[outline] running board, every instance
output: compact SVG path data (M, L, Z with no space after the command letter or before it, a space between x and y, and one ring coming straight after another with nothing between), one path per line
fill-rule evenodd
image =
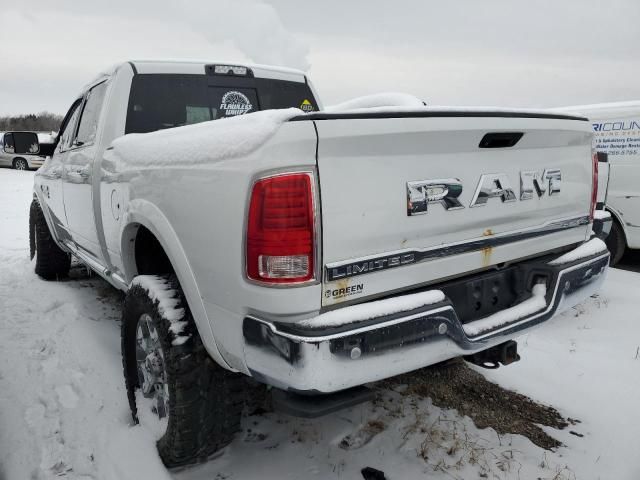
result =
M113 285L122 290L127 290L128 286L122 277L114 272L105 267L83 251L70 241L66 241L62 243L70 252L74 256L81 262L85 264L89 268Z

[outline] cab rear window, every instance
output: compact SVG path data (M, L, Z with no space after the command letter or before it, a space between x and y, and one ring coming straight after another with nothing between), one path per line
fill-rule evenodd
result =
M125 133L144 133L249 113L260 110L296 107L306 111L317 111L317 104L310 89L306 83L261 78L215 77L202 75L149 74L138 74L133 77L128 107Z

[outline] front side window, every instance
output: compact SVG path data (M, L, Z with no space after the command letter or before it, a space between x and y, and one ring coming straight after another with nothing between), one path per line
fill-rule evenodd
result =
M66 150L70 148L72 144L75 132L75 129L80 110L81 101L79 100L71 107L70 115L68 112L67 116L68 120L65 125L63 129L60 133L59 148L62 151Z
M103 82L90 90L85 101L83 110L78 129L76 140L77 145L81 145L92 144L95 140L100 115L107 86L107 82Z

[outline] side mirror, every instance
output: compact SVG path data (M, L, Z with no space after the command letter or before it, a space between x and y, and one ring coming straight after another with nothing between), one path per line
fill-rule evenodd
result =
M4 139L4 150L6 153L19 154L38 154L40 150L40 145L37 134L33 132L12 132L10 133L6 133Z

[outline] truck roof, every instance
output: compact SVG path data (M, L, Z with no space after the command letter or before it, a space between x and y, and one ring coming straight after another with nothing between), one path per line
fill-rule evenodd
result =
M89 86L106 76L113 74L116 70L124 66L130 66L136 73L143 74L205 74L205 65L230 65L250 68L255 77L283 80L305 83L306 81L305 73L303 71L290 68L241 62L235 62L208 60L146 59L137 59L121 62L112 66L102 71L93 81L86 85Z

